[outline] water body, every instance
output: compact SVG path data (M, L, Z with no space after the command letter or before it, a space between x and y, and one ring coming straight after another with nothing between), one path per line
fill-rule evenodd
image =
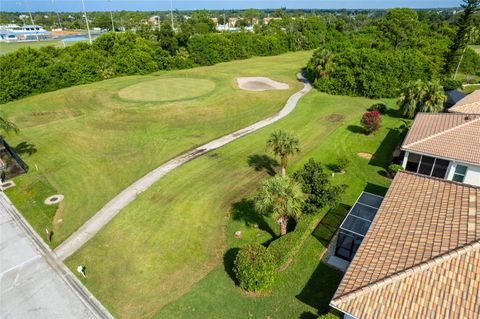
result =
M368 9L383 9L397 7L424 8L444 8L459 7L462 2L458 0L357 0L245 0L225 0L221 1L215 0L173 0L173 8L180 10L209 9L240 9L253 8L264 9L268 8L309 9L357 9L361 8ZM29 0L25 1L11 0L0 0L0 11L27 12L27 7L26 2L28 2L32 11L55 11L74 12L83 10L81 0ZM170 1L166 0L112 0L109 2L106 0L85 0L85 4L87 11L108 11L110 4L113 10L152 11L165 11L170 9Z

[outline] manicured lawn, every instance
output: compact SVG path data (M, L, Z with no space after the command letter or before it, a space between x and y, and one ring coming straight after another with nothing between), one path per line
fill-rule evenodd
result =
M476 52L480 54L480 45L473 45L470 47L476 51Z
M56 39L54 40L44 40L40 41L22 42L5 43L3 42L0 43L0 54L7 54L16 51L21 48L29 47L37 49L42 47L49 46L59 47L63 47L63 43L60 43L61 40ZM78 42L65 42L65 45L68 46Z
M251 205L248 200L261 180L268 177L274 163L265 152L265 141L272 131L280 128L293 131L300 137L302 152L292 160L291 172L312 157L321 160L326 165L334 164L338 155L348 156L352 161L345 174L333 177L334 183L347 183L349 187L341 203L350 206L363 189L383 194L390 181L381 175L398 140L398 132L394 130L401 123L394 113L384 117L383 129L373 136L364 136L358 126L361 115L373 102L369 99L326 95L315 91L303 98L294 112L280 122L190 162L166 176L141 195L66 263L73 269L79 264L86 265L89 278L83 281L87 286L114 315L123 318L175 318L179 317L196 318L241 318L246 317L297 318L304 313L306 319L313 313L324 312L339 280L337 273L319 263L319 257L329 239L320 229L319 239L311 236L299 257L286 272L280 274L273 292L265 297L249 297L236 288L227 272L233 249L249 242L265 242L278 234L277 226L269 219L261 219L251 212ZM361 152L375 154L374 159L368 160L357 156ZM234 239L233 232L242 229L242 239ZM338 223L346 211L345 207L338 218ZM393 106L396 102L389 99L388 104ZM330 233L339 225L330 226ZM254 227L255 223L259 223L259 230Z
M20 186L7 190L9 195L38 233L44 236L46 228L54 231L52 246L56 246L123 189L151 170L177 155L213 139L267 117L279 110L291 94L303 86L295 80L295 75L308 59L312 52L297 52L274 57L256 58L246 61L239 61L183 71L163 72L156 75L124 77L39 95L2 105L2 109L21 129L20 135L10 135L7 140L20 154L30 167L29 173L14 180ZM238 89L235 80L236 76L266 76L290 84L290 89L283 91L249 92ZM168 93L168 101L132 101L121 98L118 93L123 89L132 90L132 85L141 90L142 84L147 88L143 93L155 94L152 90ZM43 195L64 194L65 201L54 214L45 210ZM200 83L204 86L203 95L194 98L190 95L183 95L177 81L169 79L188 79L187 91L192 92L192 88ZM37 191L38 181L43 182L48 190ZM150 211L149 205L157 206L155 202L145 206ZM174 85L170 93L169 85Z

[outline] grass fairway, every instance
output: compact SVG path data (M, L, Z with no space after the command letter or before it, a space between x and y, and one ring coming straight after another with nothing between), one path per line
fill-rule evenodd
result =
M31 41L27 42L14 42L10 43L0 42L0 54L7 54L16 51L21 48L31 47L32 48L37 49L48 46L53 46L59 48L64 46L58 38L54 40ZM69 46L79 42L73 41L67 42L66 41L64 45Z
M215 82L210 80L202 79L197 79L184 77L182 78L175 78L157 79L132 85L125 88L119 91L119 96L123 99L142 102L157 101L165 102L166 101L170 101L190 99L205 95L211 92L215 89Z
M15 147L30 167L29 174L16 178L17 187L8 190L8 195L36 230L44 237L46 227L54 232L52 246L56 246L123 189L148 172L175 156L215 138L236 130L273 114L280 109L291 94L303 87L294 76L305 64L312 52L297 52L274 57L258 58L221 64L214 66L181 71L163 72L155 75L124 77L39 95L2 105L2 110L22 129L19 135L11 135L6 140ZM129 101L118 96L122 89L145 85L153 90L159 89L150 84L159 82L174 84L179 82L168 80L186 77L199 80L208 89L214 83L214 90L194 99L185 97L177 85L169 95L168 99L180 95L175 101ZM266 76L289 84L291 89L283 91L249 92L237 88L235 76ZM55 213L42 203L47 192L38 190L39 185L44 185L49 190L48 195L63 194L66 198ZM168 92L168 85L164 85L163 92Z
M249 204L244 199L252 195L259 182L268 176L271 169L271 160L265 155L265 142L272 131L280 128L294 131L300 138L302 151L292 162L291 171L312 157L319 159L326 165L335 163L337 155L345 155L352 160L346 174L335 176L334 182L347 183L349 187L342 202L350 205L363 189L383 194L390 181L380 174L398 140L398 132L393 129L399 126L400 119L385 115L383 127L376 135L364 136L358 126L361 115L373 102L367 99L327 95L313 91L303 98L292 114L273 125L190 162L166 176L141 195L77 253L67 260L68 266L73 269L79 264L86 265L90 277L86 280L81 279L87 286L114 315L123 318L242 318L297 318L301 315L324 310L339 280L338 274L317 261L328 239L322 239L323 230L317 238L311 237L301 254L289 270L279 275L275 290L268 296L252 298L245 295L235 287L223 264L231 262L231 249L252 242L264 242L276 235L277 227L271 219L264 220L249 212ZM358 156L359 151L375 154L375 159L367 160ZM233 239L233 232L242 229L243 239ZM260 230L253 227L255 222L259 222ZM392 99L388 105L395 105Z

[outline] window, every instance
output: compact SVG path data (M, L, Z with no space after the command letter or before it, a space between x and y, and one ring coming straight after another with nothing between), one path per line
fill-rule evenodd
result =
M435 161L435 158L427 156L422 156L421 162L417 173L430 176L432 171L433 166Z
M448 160L438 159L437 157L431 176L432 176L444 179L446 175L450 163Z
M410 153L407 160L406 169L408 171L416 172L420 174L441 178L445 178L450 162L450 161L429 156Z
M406 169L408 171L417 172L421 157L421 155L410 153L407 160Z
M459 182L463 182L467 171L467 167L462 165L457 165L455 169L455 171L452 180L455 181Z

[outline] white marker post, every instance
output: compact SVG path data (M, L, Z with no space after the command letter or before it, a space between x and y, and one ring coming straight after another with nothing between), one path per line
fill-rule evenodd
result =
M88 278L87 277L85 273L85 267L81 265L80 264L77 268L77 272L81 273L82 274L84 278Z

